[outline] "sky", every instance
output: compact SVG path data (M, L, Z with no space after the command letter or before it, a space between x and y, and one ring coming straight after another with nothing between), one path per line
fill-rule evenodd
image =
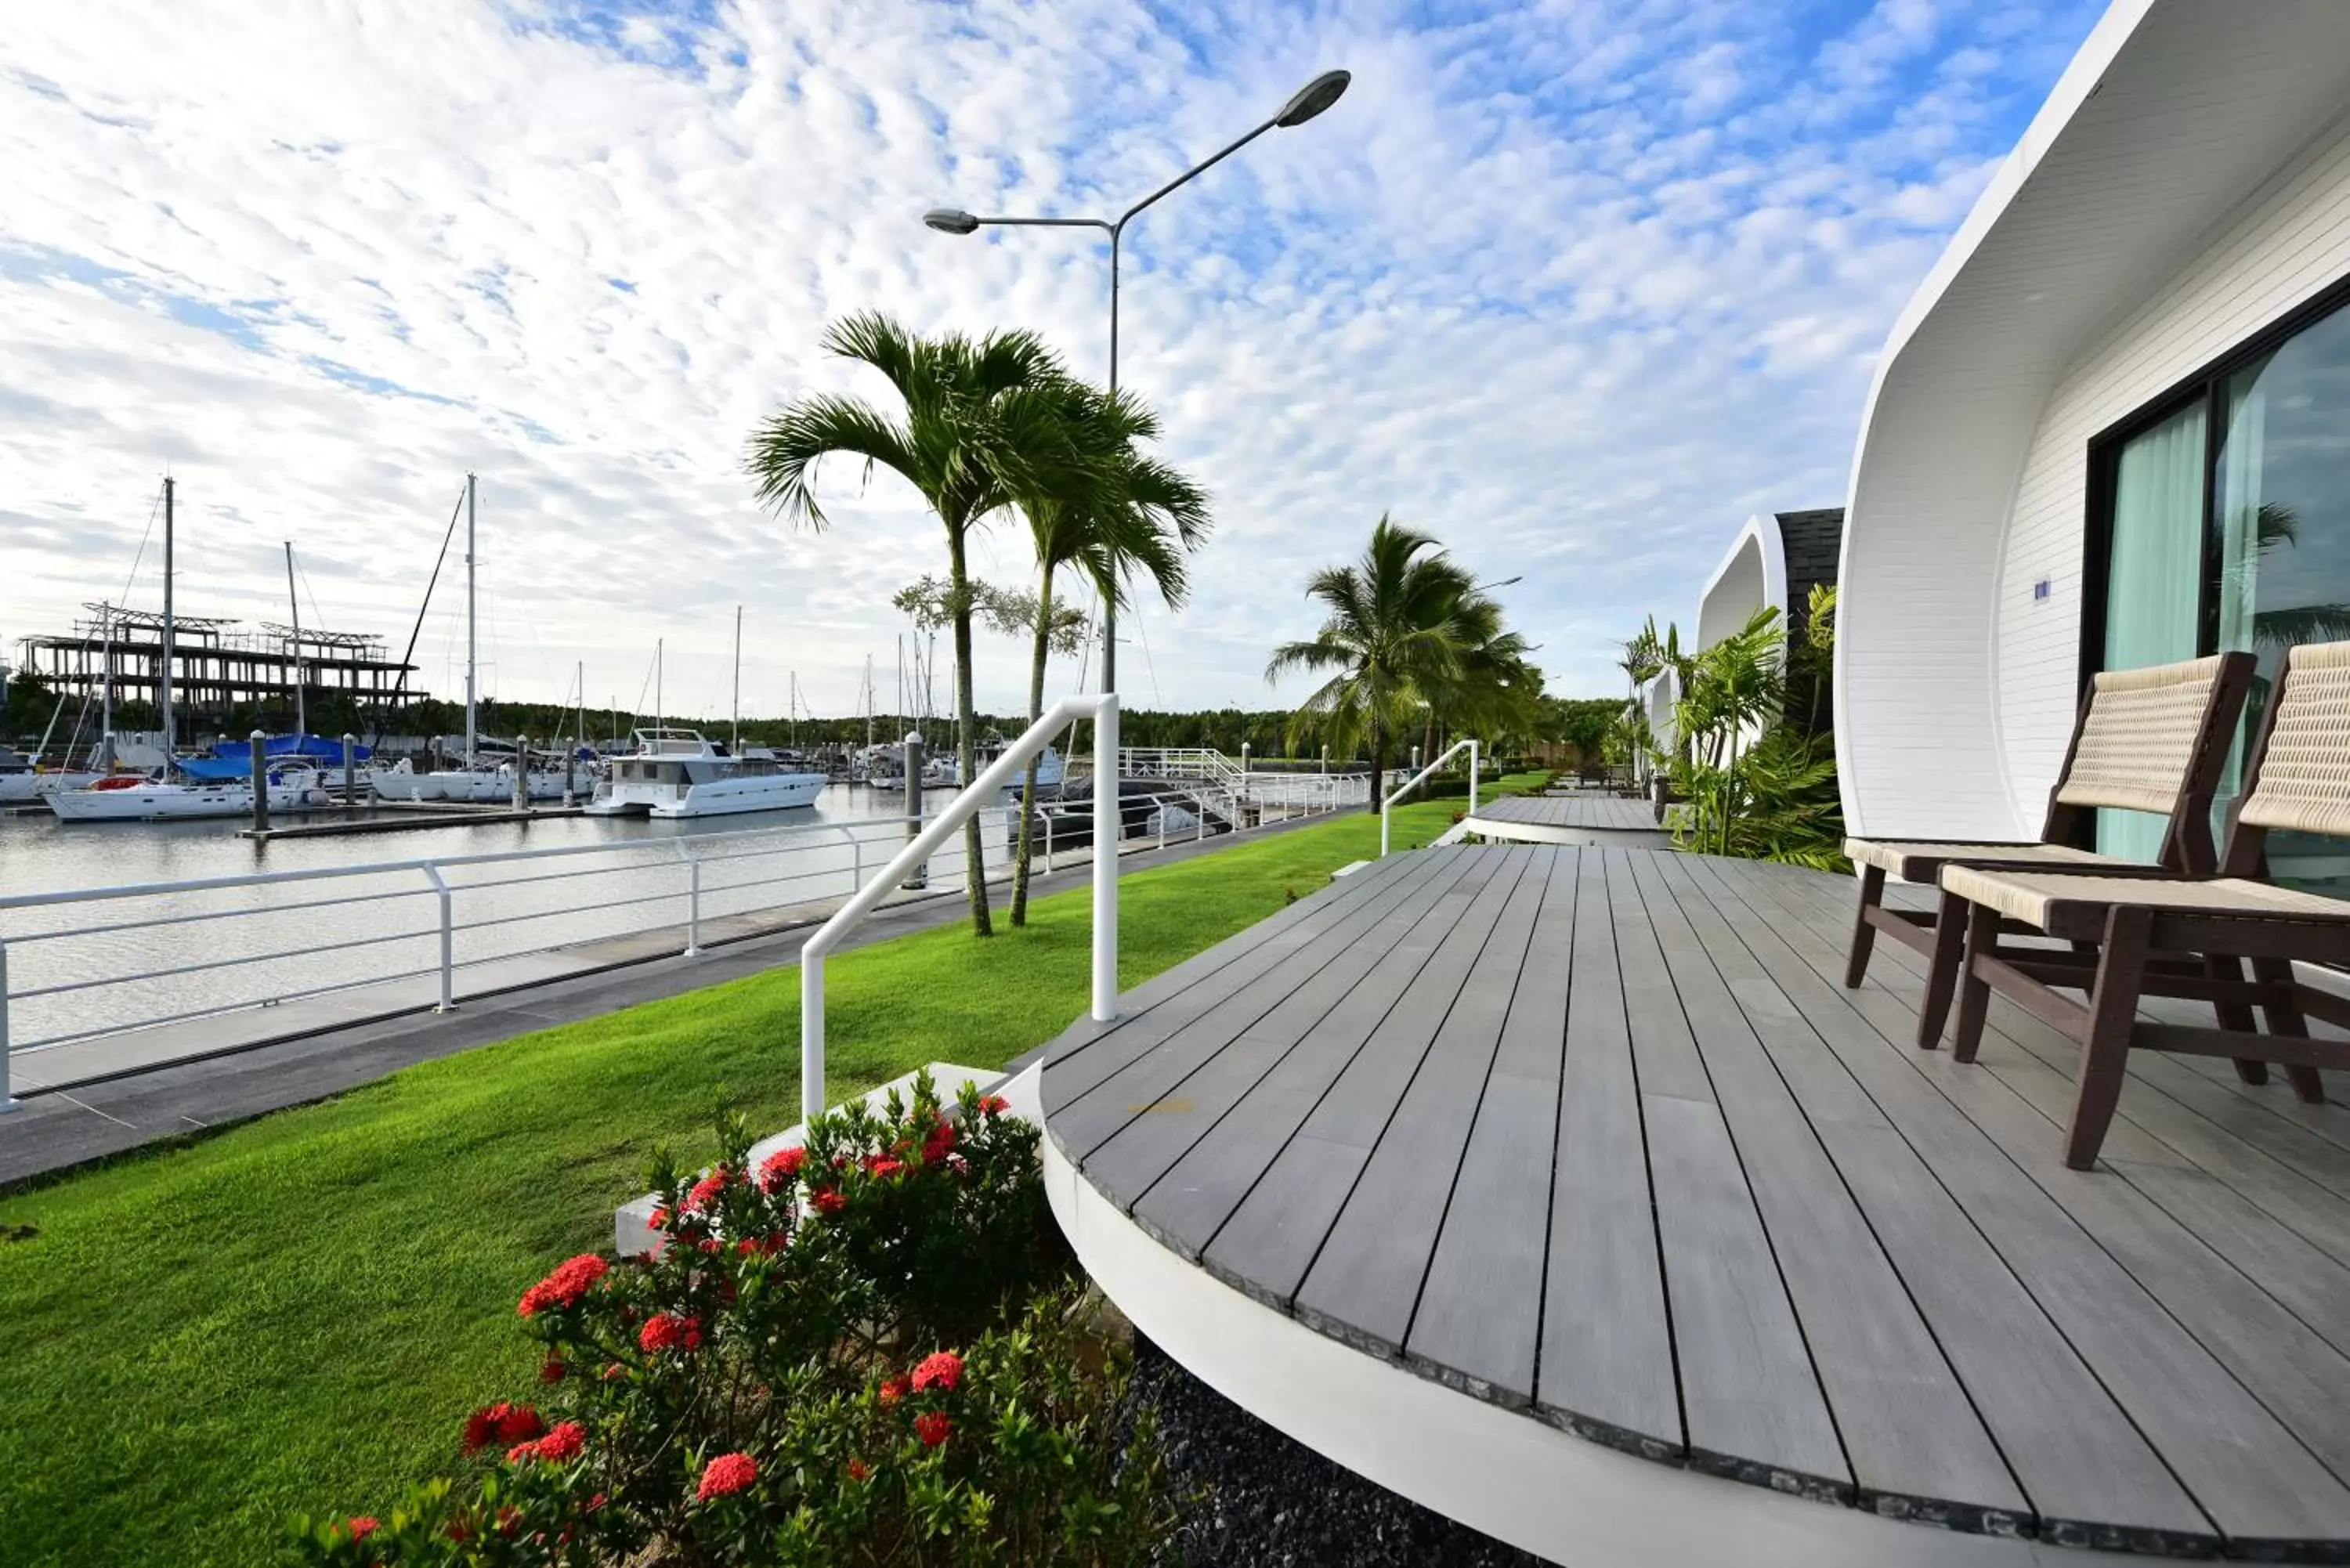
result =
M1154 605L1121 621L1120 687L1139 708L1279 707L1308 688L1263 680L1269 648L1315 629L1307 575L1356 555L1382 513L1435 535L1500 597L1560 695L1613 692L1615 647L1650 614L1691 623L1703 579L1749 514L1840 504L1874 358L1894 318L2096 18L2082 0L1537 0L1523 5L1133 0L695 0L668 7L554 0L86 0L16 10L0 51L0 640L65 628L86 600L160 606L159 481L176 476L178 608L255 623L286 619L284 541L300 562L303 619L406 643L467 471L478 473L483 690L511 701L561 701L583 663L588 703L647 707L657 640L669 712L725 712L739 603L744 711L840 713L897 707L898 587L945 566L941 531L902 482L839 462L819 476L830 527L809 533L762 513L741 464L761 416L811 390L888 396L879 376L821 352L827 321L878 307L921 330L1035 328L1089 378L1107 369L1107 253L1087 231L924 229L925 209L1107 217L1274 113L1299 84L1335 66L1354 73L1345 99L1305 127L1274 130L1135 221L1125 242L1121 379L1162 415L1161 453L1211 490L1216 524L1180 614ZM452 560L416 641L422 684L444 696L463 688L462 566ZM973 662L981 708L1011 711L1024 697L1024 650L984 637ZM1008 585L1034 572L1016 518L983 535L973 570Z

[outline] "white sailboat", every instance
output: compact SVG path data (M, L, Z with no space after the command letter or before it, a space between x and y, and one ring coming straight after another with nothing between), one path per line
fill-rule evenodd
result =
M512 799L512 776L494 765L484 765L480 758L476 717L477 637L476 477L469 472L466 483L466 606L467 657L465 685L466 721L464 763L461 768L438 770L413 777L411 799L490 804Z

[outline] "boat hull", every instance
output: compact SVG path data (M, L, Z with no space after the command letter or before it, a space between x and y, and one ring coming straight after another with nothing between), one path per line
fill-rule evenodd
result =
M65 822L142 821L236 817L249 815L254 808L251 788L224 784L190 786L153 785L102 791L90 789L62 791L47 797L52 812ZM323 808L330 804L326 791L315 784L272 786L267 793L271 812L296 812Z
M0 774L0 805L26 805L39 802L60 790L84 788L104 775L90 772L36 772Z

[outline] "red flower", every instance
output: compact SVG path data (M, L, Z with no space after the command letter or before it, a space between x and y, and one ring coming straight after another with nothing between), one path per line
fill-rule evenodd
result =
M846 1205L846 1199L837 1189L822 1188L812 1191L811 1201L819 1212L828 1215L838 1213Z
M911 1379L912 1387L919 1391L935 1386L944 1391L952 1391L960 1383L963 1371L963 1361L953 1352L941 1351L925 1357L914 1369Z
M723 1165L715 1168L691 1189L685 1205L687 1209L697 1211L706 1210L711 1202L723 1193L730 1179L728 1169Z
M951 1422L944 1411L925 1411L917 1417L913 1424L916 1435L926 1447L935 1448L946 1440L951 1430Z
M723 1250L723 1244L716 1237L705 1237L697 1243L699 1251L709 1255L718 1255Z
M348 1539L354 1542L362 1541L380 1528L380 1521L371 1516L354 1516L346 1522Z
M885 1407L893 1407L902 1398L908 1388L907 1381L901 1377L892 1377L884 1381L879 1390L879 1401Z
M707 1501L713 1498L738 1493L754 1484L757 1478L757 1465L747 1453L734 1452L715 1457L705 1468L697 1488L696 1501Z
M922 1157L925 1163L937 1163L954 1149L957 1138L956 1129L951 1123L941 1120L926 1138L922 1148Z
M649 1228L658 1231L666 1228L671 1216L666 1208L657 1206L650 1211L647 1221Z
M886 1179L897 1174L906 1168L899 1159L884 1157L868 1158L865 1168L868 1175L877 1179Z
M1002 1096L991 1094L979 1100L979 1109L986 1116L993 1116L1000 1114L1009 1108L1009 1101Z
M463 1449L465 1453L473 1453L495 1442L501 1445L510 1445L536 1438L546 1430L543 1419L534 1407L502 1401L473 1413L465 1423Z
M592 1286L610 1270L608 1262L598 1254L581 1254L566 1261L547 1276L525 1293L518 1305L518 1314L527 1318L553 1306L567 1310L576 1306Z
M473 1531L472 1523L463 1516L451 1519L444 1527L443 1534L452 1542L463 1542L473 1538Z
M648 1355L681 1346L689 1351L698 1348L702 1339L702 1328L699 1318L663 1312L647 1320L639 1335L640 1347Z
M506 1457L509 1463L519 1464L528 1461L562 1462L577 1458L585 1449L585 1429L580 1422L566 1420L535 1441L519 1444L510 1449Z
M562 1381L567 1374L568 1368L566 1363L556 1357L549 1356L543 1365L539 1373L539 1379L543 1384L551 1385Z
M779 1189L796 1181L806 1160L806 1150L802 1147L791 1147L780 1151L769 1157L760 1167L756 1182L762 1191L772 1194Z
M861 1483L870 1479L873 1470L860 1459L853 1458L847 1464L847 1473L851 1480Z
M608 1501L608 1494L599 1490L592 1495L586 1505L584 1511L591 1514L600 1511Z
M600 1376L601 1380L608 1383L621 1380L627 1376L627 1368L619 1363L610 1363L602 1369Z

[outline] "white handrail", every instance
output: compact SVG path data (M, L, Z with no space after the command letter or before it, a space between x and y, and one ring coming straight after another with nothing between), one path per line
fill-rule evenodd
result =
M1118 855L1123 823L1119 789L1118 708L1115 692L1064 698L1054 705L803 945L800 954L803 1109L808 1126L827 1109L825 1084L825 959L827 954L948 837L1007 789L1063 726L1089 716L1095 722L1093 849L1092 1018L1103 1023L1116 1019L1118 996Z
M1399 799L1440 769L1444 763L1464 748L1470 752L1469 810L1472 815L1477 804L1479 772L1480 742L1473 739L1457 742L1403 784L1387 795L1380 805L1381 830L1381 859L1388 854L1390 844L1390 806Z

